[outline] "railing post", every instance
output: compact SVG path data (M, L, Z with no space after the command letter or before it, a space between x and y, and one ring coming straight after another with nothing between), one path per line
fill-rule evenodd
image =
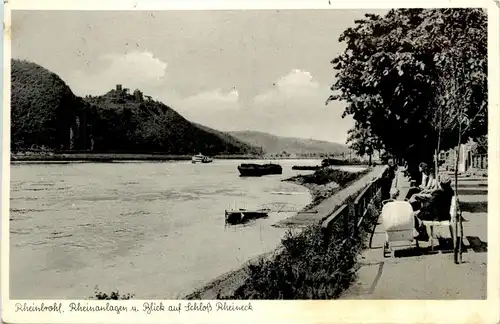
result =
M344 235L344 237L348 237L349 233L349 222L350 210L349 205L347 205L344 210L342 217L343 217Z
M359 220L359 202L355 202L354 205L354 224L352 234L353 236L357 236L358 232L357 224Z

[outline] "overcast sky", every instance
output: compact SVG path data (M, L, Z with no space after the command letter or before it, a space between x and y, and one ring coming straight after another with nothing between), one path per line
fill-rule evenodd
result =
M119 83L133 91L137 88L170 106L188 119L221 130L259 130L279 135L318 139L344 143L347 131L353 124L350 118L342 119L343 105L335 102L325 106L335 74L329 61L344 50L344 45L338 42L339 34L367 12L378 11L332 10L241 11L159 11L155 12L77 11L12 11L12 57L32 61L58 74L71 88L76 95L83 96L87 94L97 95L105 93Z

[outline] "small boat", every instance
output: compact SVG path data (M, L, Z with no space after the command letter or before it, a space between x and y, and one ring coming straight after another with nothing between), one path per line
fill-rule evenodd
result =
M213 161L210 157L202 155L201 153L198 154L193 156L192 158L192 162L193 164L198 163L211 163Z
M254 209L254 210L243 208L233 208L225 211L225 224L233 224L244 223L252 219L262 218L267 217L271 209L267 208Z
M260 165L262 164L245 164L245 163L238 166L238 171L240 172L240 176L260 176L272 174L282 174L282 168L280 165L272 163Z

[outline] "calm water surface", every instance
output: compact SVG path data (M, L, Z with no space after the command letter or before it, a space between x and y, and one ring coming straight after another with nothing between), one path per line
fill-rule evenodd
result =
M286 230L270 226L292 213L271 213L269 218L256 220L244 225L224 226L224 210L235 202L240 206L255 206L276 202L287 202L303 208L312 199L305 188L279 180L308 171L291 171L293 165L319 164L319 161L279 161L283 168L283 175L269 176L258 178L240 178L236 167L243 161L231 160L217 160L210 164L192 164L188 162L146 163L124 163L18 164L11 167L10 244L10 298L43 299L87 298L92 295L96 284L103 291L119 290L125 293L134 293L138 299L181 297L218 276L239 266L246 261L277 246Z

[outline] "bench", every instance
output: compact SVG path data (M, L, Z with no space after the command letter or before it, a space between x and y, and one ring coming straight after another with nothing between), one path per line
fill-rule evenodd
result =
M458 221L458 217L462 217L459 208L454 208L459 206L457 196L453 196L452 199L450 209L450 220L442 221L422 221L422 223L426 228L429 235L429 243L431 247L431 251L435 250L434 249L434 227L448 227L450 232L451 238L453 240L453 244L455 245L457 236L456 229L456 224Z

